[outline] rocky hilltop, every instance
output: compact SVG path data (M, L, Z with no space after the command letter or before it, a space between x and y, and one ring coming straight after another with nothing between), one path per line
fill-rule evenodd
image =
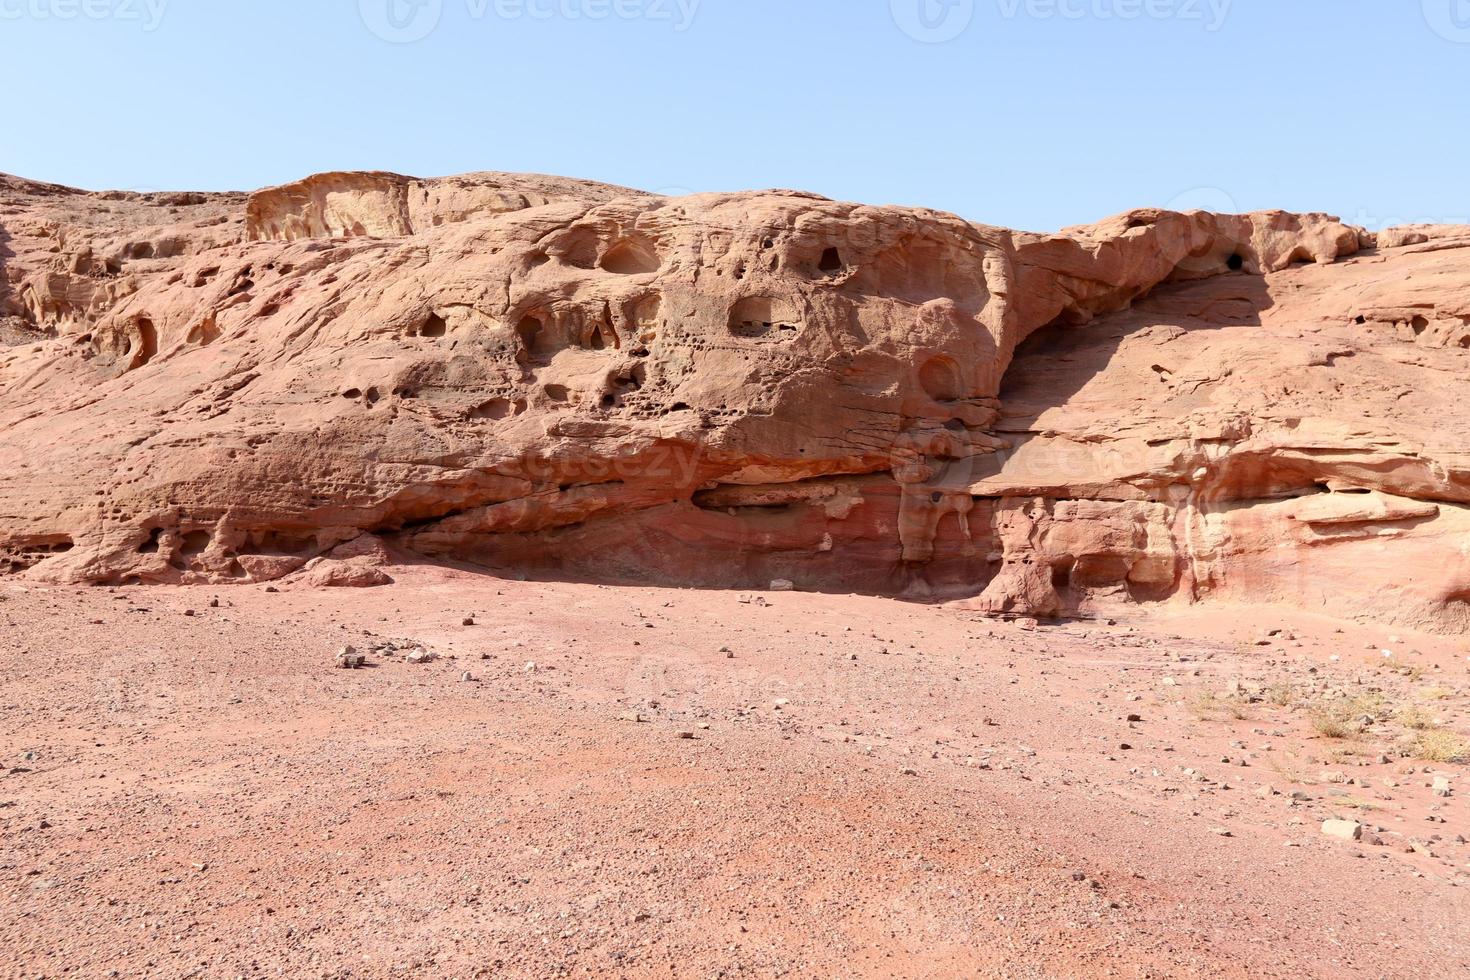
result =
M996 614L1091 614L1125 602L1273 601L1450 632L1470 630L1470 319L1470 227L1413 227L1372 234L1325 215L1267 212L1238 216L1141 210L1054 234L1019 233L924 209L860 206L787 191L666 197L576 180L496 173L423 180L385 173L331 173L251 194L93 193L0 176L0 574L74 583L253 583L298 576L322 584L372 583L379 541L409 553L535 575L742 588L787 578L800 587L962 601Z

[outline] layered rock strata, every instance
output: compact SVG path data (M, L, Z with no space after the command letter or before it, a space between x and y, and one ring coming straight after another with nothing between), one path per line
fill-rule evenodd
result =
M803 588L965 600L997 614L1089 614L1124 602L1272 601L1456 632L1470 627L1470 286L1470 228L1416 227L1371 234L1324 215L1135 212L1047 236L985 226L932 210L847 204L789 191L671 197L552 177L484 173L436 180L341 172L249 194L96 194L0 177L0 573L57 582L253 583L313 573L304 566L373 535L406 552L528 574L741 588L787 578Z

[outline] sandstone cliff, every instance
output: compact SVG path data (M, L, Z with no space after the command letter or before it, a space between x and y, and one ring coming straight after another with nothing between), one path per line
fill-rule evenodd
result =
M919 209L859 206L786 191L672 198L555 177L482 173L434 181L376 173L328 174L249 195L94 193L0 177L0 573L64 582L258 583L305 572L332 581L320 557L363 554L368 533L410 552L534 574L736 588L787 577L803 588L970 600L987 610L1046 615L1098 611L1115 603L1228 599L1282 603L1451 631L1470 630L1470 439L1459 408L1470 401L1470 228L1406 228L1375 236L1323 215L1136 212L1051 235L1014 232Z

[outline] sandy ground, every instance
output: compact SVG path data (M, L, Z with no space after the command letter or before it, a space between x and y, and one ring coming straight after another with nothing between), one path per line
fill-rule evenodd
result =
M397 585L370 590L0 589L0 973L8 977L771 976L1464 976L1470 969L1470 855L1463 766L1407 758L1403 710L1432 711L1435 730L1465 732L1470 675L1463 645L1270 610L1221 610L1118 624L1091 622L1024 628L953 609L843 596L721 593L510 581L437 567L396 568ZM1313 721L1322 698L1349 694L1372 706L1362 734L1328 739ZM1364 841L1330 839L1320 828L1332 816L1363 822ZM346 643L371 653L363 670L336 670L332 657ZM404 654L423 646L437 659L412 664ZM1451 777L1452 796L1435 795L1434 776Z

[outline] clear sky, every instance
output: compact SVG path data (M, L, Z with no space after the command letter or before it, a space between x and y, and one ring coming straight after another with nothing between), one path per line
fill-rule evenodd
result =
M384 169L425 176L476 170L541 171L666 191L794 187L848 200L935 206L977 221L1041 230L1091 221L1140 204L1326 211L1368 226L1413 220L1470 221L1470 0L0 0L0 74L6 94L0 171L95 189L249 189L331 169Z

